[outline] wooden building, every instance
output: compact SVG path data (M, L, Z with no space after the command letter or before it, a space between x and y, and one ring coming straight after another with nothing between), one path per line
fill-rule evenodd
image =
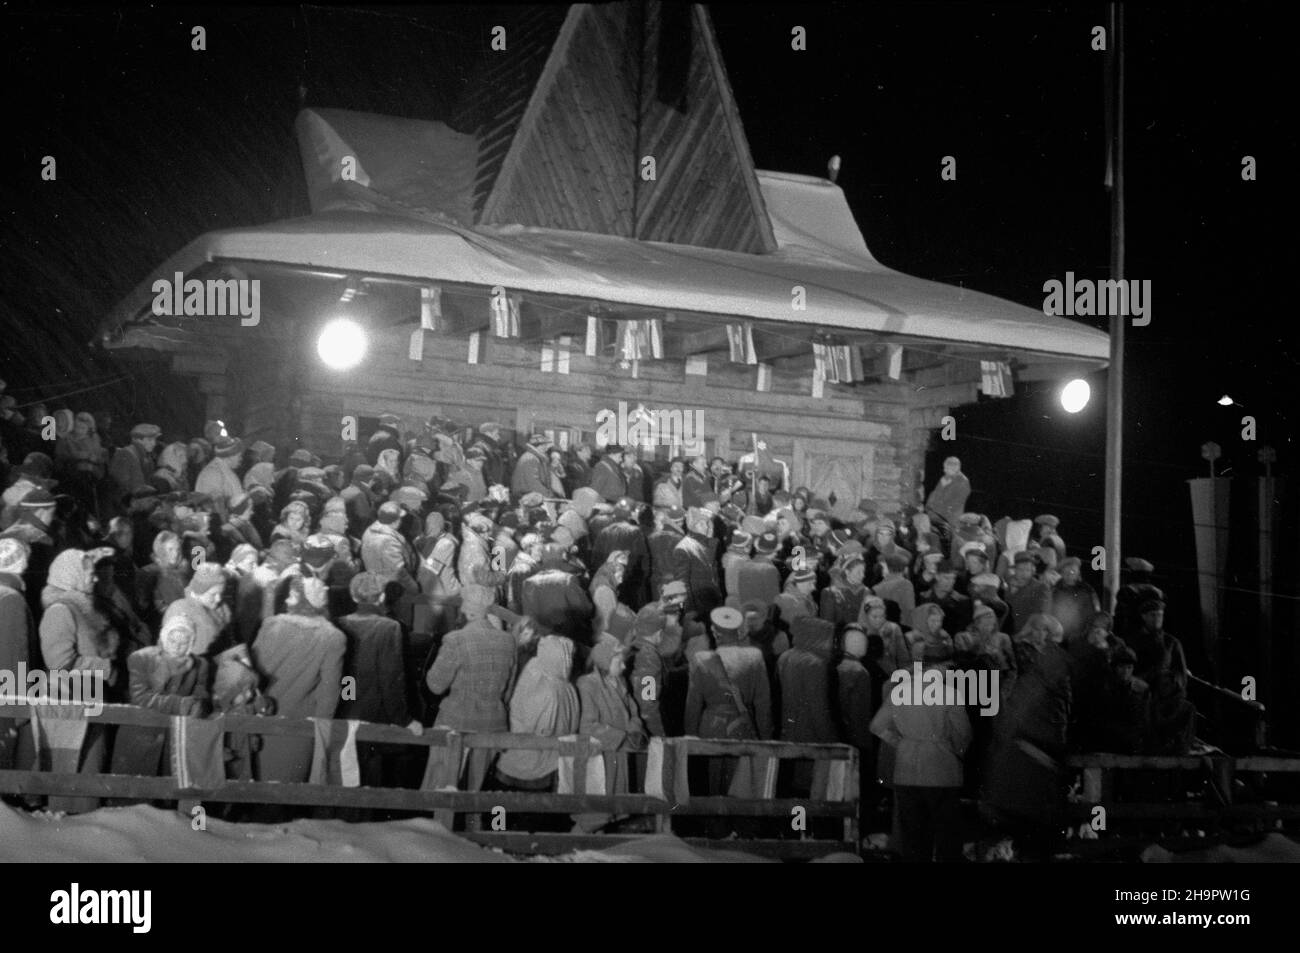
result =
M471 424L495 419L519 438L546 430L561 444L594 437L598 412L620 405L699 415L707 452L733 458L751 449L755 433L792 467L792 480L850 507L864 496L886 504L915 500L930 438L946 413L1002 380L1064 379L1104 365L1108 339L1092 329L993 297L900 274L873 259L838 187L827 180L756 170L704 8L632 2L570 8L560 24L510 36L506 50L491 56L450 124L330 110L304 110L297 127L313 214L304 218L206 234L159 266L108 316L103 344L193 378L213 416L248 438L335 454L353 420L363 436L381 412L398 413L415 429L434 412ZM160 315L155 281L256 279L260 293L258 321L214 314ZM338 316L364 327L369 346L359 365L346 371L327 368L315 351L321 327Z

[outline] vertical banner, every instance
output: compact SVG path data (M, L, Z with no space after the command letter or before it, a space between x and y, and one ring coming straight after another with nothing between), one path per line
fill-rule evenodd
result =
M517 294L508 294L498 287L493 289L489 299L492 331L494 336L504 338L518 338L520 334L520 319L521 297Z
M483 363L484 355L484 337L482 333L477 331L470 334L469 338L467 363L472 364L476 364Z
M567 334L557 339L555 353L555 372L566 375L570 374L570 355L573 343L573 338Z
M600 348L600 319L593 316L587 316L586 322L585 355L589 357L594 357L598 355Z
M892 380L900 380L902 376L903 362L903 347L900 345L886 345L887 376Z
M412 361L422 361L423 355L424 338L425 330L421 328L417 328L411 333L408 348L408 358Z
M1196 548L1202 627L1206 655L1214 669L1214 676L1218 677L1219 649L1218 641L1221 628L1221 608L1220 581L1226 578L1229 537L1229 507L1231 479L1220 478L1199 478L1188 480L1191 499Z
M543 341L541 346L540 355L540 369L542 373L554 372L556 367L556 348L553 342L549 341Z
M421 331L437 331L441 323L442 314L441 309L441 288L436 286L421 287Z
M757 379L757 390L761 392L770 392L772 384L772 366L769 364L761 363L756 367L758 368Z

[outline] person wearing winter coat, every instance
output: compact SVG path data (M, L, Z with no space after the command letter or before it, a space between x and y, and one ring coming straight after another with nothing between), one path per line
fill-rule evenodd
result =
M910 618L910 630L905 634L912 651L912 662L921 661L926 647L942 647L954 652L953 640L943 628L944 616L943 609L931 602L915 607Z
M894 602L898 607L900 622L910 619L915 608L915 594L912 584L905 574L910 561L904 551L898 550L883 557L879 560L882 577L872 588L873 593L884 600Z
M1195 708L1187 697L1188 669L1181 642L1163 629L1165 605L1162 599L1148 598L1137 607L1141 626L1128 642L1136 657L1135 674L1150 687L1152 702L1151 744L1156 754L1187 754L1195 740Z
M699 508L689 511L687 521L688 535L678 543L673 552L673 579L687 586L685 612L692 612L701 620L708 618L709 613L724 602L717 573L716 540L712 538L712 514L707 510Z
M180 537L169 529L156 534L152 544L152 562L137 574L137 591L136 604L139 608L142 621L152 629L156 630L160 626L164 612L171 603L184 597L189 563L182 558Z
M1057 566L1062 578L1052 587L1052 602L1050 612L1062 625L1067 643L1085 635L1085 626L1100 610L1100 602L1095 590L1081 577L1081 561L1076 557L1068 557Z
M382 414L379 419L379 423L376 430L368 439L365 450L365 458L367 463L372 466L376 466L381 453L387 450L394 450L400 454L402 446L400 429L402 425L400 418L392 414Z
M561 636L550 635L540 638L536 656L526 664L512 693L510 704L510 733L545 737L560 737L576 733L580 725L580 704L576 690L570 680L573 658L573 642ZM552 790L555 786L558 755L557 750L508 749L501 753L496 766L497 779L508 788L528 790Z
M184 617L190 622L194 631L193 645L190 650L194 655L211 656L229 647L230 608L224 602L228 578L225 569L217 563L204 563L199 566L186 588L184 596L167 607L162 618L163 627L176 617Z
M1095 702L1091 709L1094 722L1085 750L1137 755L1146 753L1151 747L1152 709L1151 693L1148 684L1134 675L1137 657L1128 647L1121 644L1111 655L1109 668L1098 690Z
M461 611L466 621L464 626L447 634L426 677L427 687L434 696L444 696L438 707L434 727L466 732L509 732L509 702L516 672L517 652L514 636L496 625L486 612L494 603L494 591L489 587L467 582L462 589ZM491 754L484 749L472 749L464 766L456 766L455 777L465 774L461 790L479 790L490 768ZM438 775L425 786L436 787L456 781L448 765L444 763L430 767Z
M884 674L888 675L898 668L910 668L912 663L912 650L899 625L888 620L885 602L879 596L871 595L864 598L858 622L868 638L869 654L878 658L878 663ZM869 650L873 643L879 644L879 656Z
M819 611L819 617L833 623L838 631L848 624L856 623L860 617L862 603L869 593L863 581L865 574L865 561L860 553L852 553L837 560L832 566L830 572L831 583L821 593Z
M78 674L82 678L95 679L103 702L114 702L122 699L125 680L120 661L118 636L107 618L95 608L93 600L94 567L102 552L67 549L54 558L41 598L44 611L39 627L41 653L48 670ZM84 738L78 773L100 774L107 765L109 742L107 726L101 723L90 723ZM75 813L93 810L99 806L98 798L51 796L47 808Z
M598 571L610 554L616 551L623 551L626 555L626 567L618 594L622 601L636 610L648 599L650 568L650 558L646 538L636 521L636 504L632 499L622 498L615 504L614 519L597 534L592 542L589 565L592 571Z
M613 638L601 638L589 655L589 671L578 678L576 686L580 705L579 735L597 740L602 749L607 794L626 794L629 790L629 750L635 751L644 747L647 735L635 702L629 692L624 676L626 669L626 652ZM575 832L595 832L614 819L609 814L589 813L574 816Z
M120 516L128 514L127 499L133 491L149 485L149 477L155 472L154 454L157 440L161 433L160 428L152 424L142 423L135 426L130 432L131 444L117 449L112 456L108 470L108 479L111 486L110 500Z
M677 654L681 647L681 628L667 617L659 604L650 604L640 610L634 623L632 644L629 649L630 687L642 721L650 737L667 737L667 730L664 720L666 694L671 691L669 684L669 660Z
M30 670L40 668L40 651L35 622L25 595L23 577L26 567L29 551L25 543L11 539L0 539L0 671L16 673L22 665ZM27 727L28 719L25 715L20 717L0 717L0 769L30 769L35 753L32 744L31 732Z
M492 520L481 512L471 512L464 517L461 529L461 544L457 559L457 574L462 585L474 580L479 573L495 571L492 555L492 542L495 528Z
M252 660L265 679L265 693L274 701L277 713L285 718L333 718L340 700L342 675L347 643L345 635L324 616L329 588L313 577L294 576L291 580L284 614L265 619L251 648ZM304 783L310 776L313 747L313 738L270 734L263 739L258 766L258 780Z
M589 486L598 493L605 502L612 504L627 495L626 479L622 468L623 448L616 444L609 444L600 459L592 468Z
M962 760L973 734L965 707L957 704L913 704L910 681L916 674L905 669L884 694L884 700L871 725L871 731L894 749L892 781L895 793L897 848L905 862L958 862L962 856L960 793L963 783ZM927 647L923 659L923 671L946 672L952 655L942 646Z
M230 500L241 495L243 491L242 481L235 469L242 457L244 448L242 440L225 436L218 438L214 446L214 456L198 474L195 483L195 491L209 496L214 502L216 512L224 519L227 514Z
M684 462L678 457L670 463L669 471L659 482L654 485L652 497L653 506L664 509L678 508L683 509L682 481L684 473Z
M551 483L551 467L548 453L553 445L542 435L534 435L515 464L511 479L510 490L516 498L535 492L545 499L555 496Z
M1010 628L1014 631L1019 630L1033 614L1051 614L1053 599L1051 587L1036 576L1038 564L1037 558L1028 551L1017 554L1014 558L1012 582L1008 583L1006 601L1011 610Z
M403 516L402 508L394 502L385 502L379 509L376 522L366 529L361 542L361 559L365 570L380 575L388 583L398 583L404 592L413 592L419 588L413 573L416 563L413 549L397 527Z
M791 623L792 645L776 662L780 690L782 723L779 732L780 740L799 743L834 743L840 740L835 718L831 679L834 630L832 623L810 616L801 616ZM818 761L811 767L805 762L796 763L792 785L796 796L814 795L823 788L828 772L828 762Z
M432 614L431 633L439 638L449 630L455 619L460 600L461 585L456 573L459 542L448 529L443 514L435 511L425 517L425 533L413 545L419 561L417 580L423 597L427 600Z
M773 735L770 688L762 650L745 643L743 636L744 616L738 609L720 606L712 612L713 632L717 647L714 651L699 651L691 661L684 722L686 735L707 738L742 740L770 740ZM754 790L751 759L709 758L710 793L746 797L760 796Z
M209 686L211 671L211 661L192 652L196 632L188 617L178 616L164 622L157 644L136 650L127 659L130 700L136 706L169 715L204 718L211 709ZM170 773L170 733L168 729L136 725L119 726L113 748L112 773L142 776L156 776Z
M951 534L956 528L959 516L963 511L971 491L969 480L961 470L961 463L958 457L948 457L943 464L943 475L930 493L926 500L926 512L941 530Z
M870 673L864 665L868 645L866 635L856 623L851 623L842 634L842 650L834 671L835 698L836 706L835 713L839 734L844 742L858 748L859 764L860 819L864 821L869 813L864 809L875 801L875 738L871 731L871 722L874 715L876 690Z
M522 613L532 618L542 627L585 644L590 642L593 608L592 601L565 559L563 548L552 543L543 546L541 568L522 582L520 602Z

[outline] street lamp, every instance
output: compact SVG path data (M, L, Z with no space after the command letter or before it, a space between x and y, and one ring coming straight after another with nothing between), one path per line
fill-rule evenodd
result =
M320 332L317 342L317 353L324 364L333 370L344 371L354 368L364 359L368 345L366 331L357 322L344 318L338 318L327 323Z
M1084 379L1075 379L1068 382L1062 389L1060 395L1060 402L1064 410L1070 414L1076 414L1082 411L1089 402L1091 394L1090 385Z

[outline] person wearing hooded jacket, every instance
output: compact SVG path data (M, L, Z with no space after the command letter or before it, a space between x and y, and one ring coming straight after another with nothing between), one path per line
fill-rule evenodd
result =
M573 662L574 642L561 636L549 635L539 639L536 656L526 664L512 693L510 704L510 733L558 738L576 733L580 725L580 705L578 695L570 679ZM552 790L555 785L558 762L558 750L507 749L501 753L496 766L497 779L508 788L528 790Z
M780 740L799 743L832 743L840 741L833 708L831 659L835 630L831 623L811 616L800 616L791 623L792 647L778 658L777 669L780 692L782 721L779 733ZM803 761L795 763L791 785L796 796L808 795L815 796L822 791L829 773L829 762L817 761L811 767Z

